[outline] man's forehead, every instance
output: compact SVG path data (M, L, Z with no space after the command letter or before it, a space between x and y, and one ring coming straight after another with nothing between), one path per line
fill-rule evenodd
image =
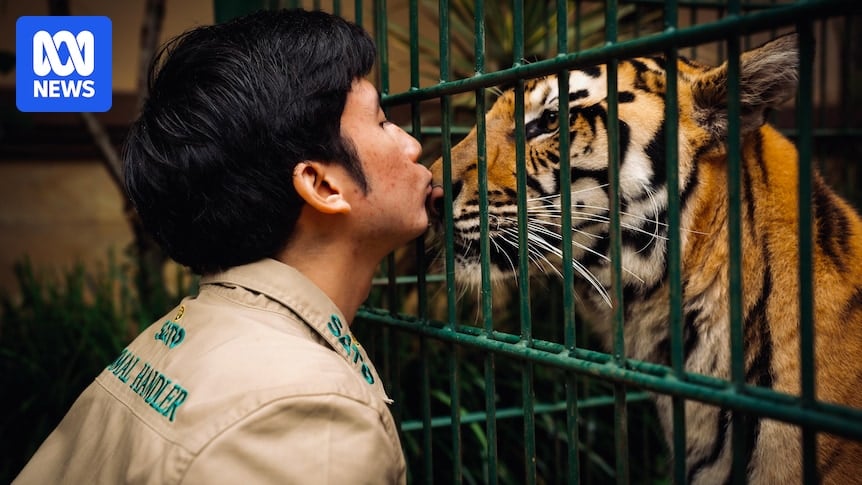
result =
M362 105L370 109L379 110L381 103L381 94L374 85L365 79L355 81L347 97L352 97Z

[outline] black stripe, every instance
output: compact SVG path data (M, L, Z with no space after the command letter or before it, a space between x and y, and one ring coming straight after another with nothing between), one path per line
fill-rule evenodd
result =
M680 207L681 211L686 209L690 199L699 184L699 160L702 155L706 151L706 147L702 147L697 150L693 158L693 167L686 180L680 179L680 197L681 203Z
M745 207L745 217L750 234L753 239L757 240L755 217L755 203L753 191L753 184L749 165L743 161L742 164L742 184L743 196Z
M857 287L845 303L842 309L841 314L843 318L843 321L852 322L855 315L861 311L862 311L862 287Z
M601 76L601 69L597 66L589 66L591 67L586 67L579 70L582 72L593 78L597 78Z
M585 252L581 259L581 263L588 268L595 266L601 261L605 261L598 255L607 256L609 247L610 240L606 233L602 234L595 234L595 236L601 236L596 239L591 251Z
M745 317L744 322L744 334L747 345L746 354L752 356L749 366L746 372L746 382L760 386L771 388L774 380L772 367L773 347L767 313L769 300L773 289L773 285L770 266L768 260L765 248L762 257L767 260L760 292L756 301Z
M594 178L599 184L604 185L608 184L608 172L604 169L593 170L589 169L582 169L573 165L570 172L571 174L571 179L572 183L583 178Z
M716 434L712 449L710 453L707 457L702 458L695 463L689 466L688 470L687 483L691 483L696 475L702 470L714 464L719 458L727 440L728 429L730 424L730 411L723 408L718 411L717 427Z
M697 308L686 312L684 316L683 327L683 363L687 362L690 356L696 349L699 343L699 332L696 323L701 315L701 309ZM655 359L653 362L666 365L671 365L671 352L669 335L657 343L654 352Z
M747 383L770 389L773 385L774 379L772 366L773 354L773 344L768 319L768 305L773 289L773 285L769 255L767 251L768 241L764 240L762 244L762 258L764 262L764 273L759 294L754 304L744 317L744 323L745 359L747 366L745 378ZM739 413L736 417L740 420L733 425L744 434L743 450L747 473L751 472L752 461L761 426L761 416Z
M667 366L671 365L670 360L670 341L669 337L664 337L656 344L651 355L647 360L651 362ZM626 321L626 325L630 320L627 316Z
M463 187L463 183L462 179L457 181L453 181L452 184L452 201L456 200L460 193Z
M652 60L663 70L666 70L666 58L663 56L652 56L648 58Z
M744 433L743 446L746 456L745 460L746 464L746 476L750 476L751 472L751 460L755 443L760 430L760 418L750 414L738 412L736 416L739 422L733 424L735 429L738 424L740 430ZM731 469L728 469L727 476L722 484L729 485L733 484Z
M579 90L574 92L575 93L570 93L569 97L569 101L572 102L577 100L580 99L588 97L589 94L587 90L583 89Z
M650 180L651 187L657 187L666 181L666 155L665 126L663 122L657 131L645 148L645 154L652 163L653 170L653 174Z
M627 103L634 102L635 100L635 96L632 92L628 91L619 91L618 94L618 102L621 103Z
M590 127L591 132L595 135L596 131L596 120L603 112L606 118L606 111L599 104L592 104L594 105L579 107L573 107L570 111L570 117L573 118L579 116L586 120ZM570 138L573 140L576 138L572 137Z
M754 138L754 149L758 167L760 166L762 182L765 186L769 184L769 176L764 156L763 147L763 134L759 129L752 134Z
M600 103L578 109L573 107L572 116L579 115L587 121L593 133L596 133L596 119L600 119L607 133L608 117L606 109ZM630 129L627 123L622 120L618 120L619 136L620 162L624 161L628 150L630 139Z
M553 195L551 193L547 192L539 181L539 180L531 176L526 177L527 186L531 188L543 196Z
M850 224L847 216L844 212L836 203L830 190L820 178L815 176L813 183L813 201L816 224L816 241L818 246L827 254L839 271L844 272L848 270L845 259L849 250Z
M696 350L700 341L697 323L701 315L701 309L694 309L686 313L684 319L683 336L684 340L683 344L684 362L687 362L692 353Z
M618 124L619 130L620 157L619 159L621 167L626 158L629 147L630 139L630 129L628 124L622 120L619 120ZM606 118L602 121L606 122Z
M637 59L628 59L623 62L630 64L638 74L646 72L650 70L648 66L639 60Z

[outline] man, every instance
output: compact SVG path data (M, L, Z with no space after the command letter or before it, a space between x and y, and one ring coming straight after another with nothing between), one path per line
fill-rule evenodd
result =
M261 12L229 23L195 29L172 41L159 55L151 76L149 98L129 134L125 159L125 186L143 222L171 257L202 275L199 295L185 300L136 338L82 395L17 478L16 483L232 483L404 483L406 466L380 377L349 327L359 306L367 296L376 266L391 250L420 235L428 225L425 202L430 192L431 173L417 162L421 146L384 116L376 89L366 79L375 59L374 43L360 27L326 13L294 10Z

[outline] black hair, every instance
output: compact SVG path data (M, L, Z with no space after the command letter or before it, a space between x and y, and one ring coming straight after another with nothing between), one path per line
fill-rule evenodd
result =
M288 242L303 204L292 185L292 175L298 161L313 160L344 165L364 191L368 187L353 143L340 132L340 119L353 82L368 75L375 61L375 47L366 30L337 16L318 11L282 10L262 11L221 24L193 29L171 40L160 51L150 67L148 97L137 120L131 125L124 151L124 186L144 225L170 257L201 275L273 256Z

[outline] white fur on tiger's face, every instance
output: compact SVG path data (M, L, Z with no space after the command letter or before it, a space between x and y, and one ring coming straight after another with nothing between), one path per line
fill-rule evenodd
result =
M765 122L765 113L795 96L798 67L797 37L789 34L741 55L739 88L742 153L742 241L744 364L747 383L793 394L799 394L798 281L798 155L793 144ZM709 67L681 58L678 63L679 199L681 218L684 354L686 370L726 379L730 377L727 152L727 65ZM668 233L664 119L666 79L664 57L621 60L618 65L619 170L622 280L625 309L625 346L627 357L669 365L667 237ZM571 71L569 78L569 122L572 262L579 308L609 350L612 342L607 82L605 65ZM813 184L817 399L862 408L862 313L862 219L815 174ZM524 101L527 249L531 273L562 273L560 185L558 79L554 76L525 81ZM514 91L504 92L486 114L488 220L491 273L496 280L516 278L520 269L518 227ZM475 127L451 152L455 274L460 283L476 285L480 279L477 135ZM688 483L723 483L731 474L731 412L689 400L686 407ZM799 428L754 416L741 425L749 445L746 456L750 484L799 483L801 479ZM818 464L823 483L850 483L862 476L862 444L822 434L819 439ZM666 435L672 437L670 397L658 395L656 402ZM431 165L435 185L443 183L442 159Z

